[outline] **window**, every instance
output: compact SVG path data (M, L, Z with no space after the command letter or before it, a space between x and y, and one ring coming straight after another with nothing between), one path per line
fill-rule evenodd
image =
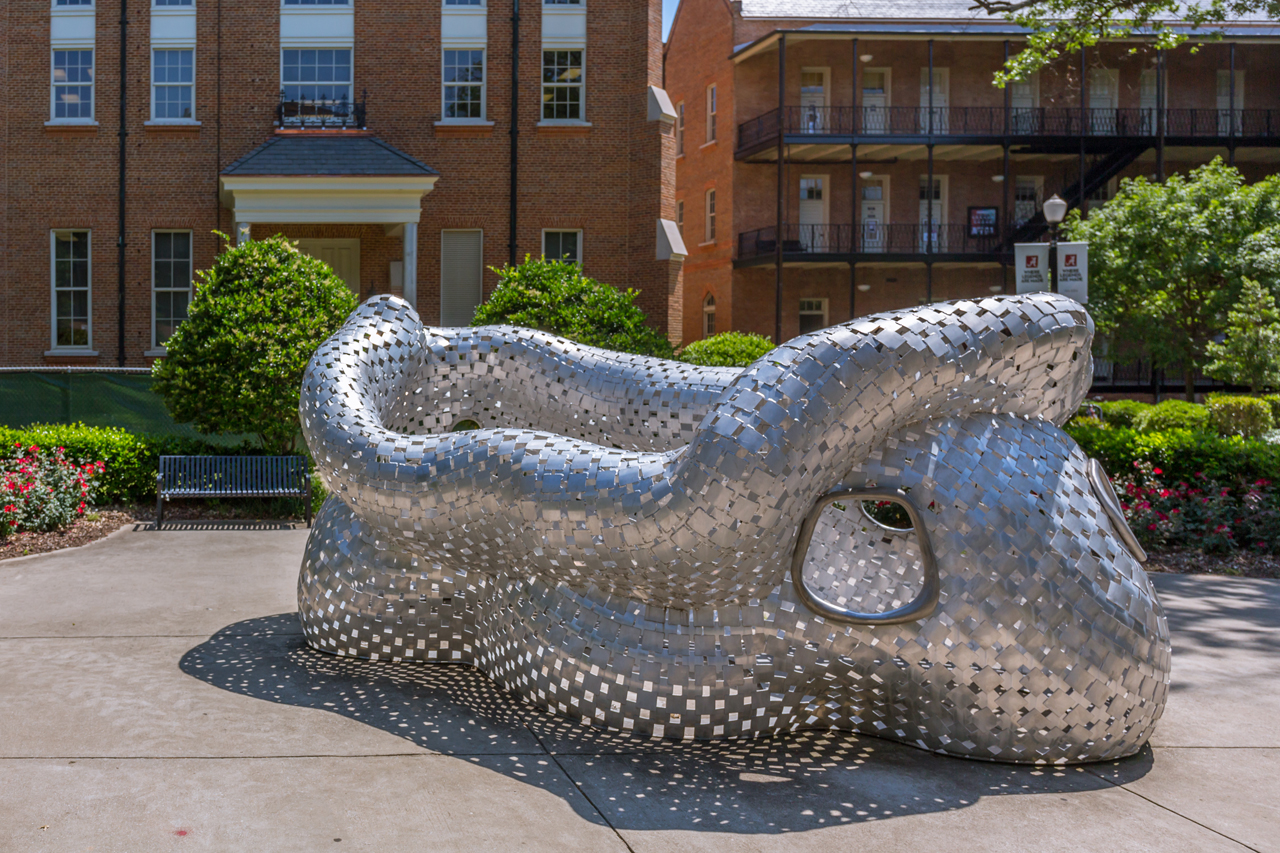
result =
M547 120L582 120L583 54L583 50L544 50L543 55L543 106L542 119Z
M703 338L711 337L716 334L715 309L716 308L714 295L708 294L705 298L702 305L703 315Z
M445 49L443 53L444 61L444 119L484 119L484 50L478 49L452 50Z
M194 5L194 0L153 0L153 7L189 7Z
M581 264L581 231L576 230L568 231L549 231L543 231L543 255L548 260L561 260Z
M90 231L54 231L52 235L53 336L54 348L90 348Z
M581 5L582 0L543 0L544 5Z
M95 0L56 0L55 6L92 6L94 1Z
M714 189L708 189L705 195L705 238L704 242L709 243L716 241L716 193Z
M292 102L305 101L332 104L352 101L351 49L283 49L282 54L282 87L284 100Z
M192 265L191 254L191 233L186 231L175 232L157 231L153 233L153 324L152 349L163 347L180 323L186 319L191 293Z
M444 6L473 6L478 7L483 5L482 0L444 0Z
M333 5L344 6L348 5L348 0L283 0L283 5L288 6L318 6Z
M684 102L680 102L676 107L677 120L676 121L676 156L682 156L684 152L685 107Z
M717 104L716 84L713 84L707 87L706 93L707 129L707 143L714 142L717 138L716 120Z
M93 78L94 50L53 50L52 116L54 120L77 119L88 120L93 118Z
M827 299L800 299L799 304L799 334L805 334L822 329L827 327Z
M1017 177L1015 182L1014 195L1014 226L1019 227L1034 217L1039 210L1042 202L1042 191L1043 179L1039 177Z
M679 199L676 203L676 224L681 235L683 238L684 212L684 201Z
M156 49L152 51L153 99L152 119L193 119L193 57L194 51L190 49Z

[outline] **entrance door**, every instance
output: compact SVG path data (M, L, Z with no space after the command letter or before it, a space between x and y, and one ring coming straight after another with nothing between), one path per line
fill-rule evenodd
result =
M945 176L934 176L933 183L933 190L931 194L926 190L928 180L927 176L921 176L919 183L920 191L920 251L930 251L928 245L932 243L932 252L941 252L947 250L945 235ZM932 214L930 217L930 204L932 208ZM930 231L930 221L933 225Z
M306 238L295 241L300 252L323 261L330 266L355 294L360 295L360 240L356 238Z
M810 134L823 134L831 132L828 105L828 84L829 68L806 68L801 70L801 92L800 99L802 132Z
M1091 69L1089 80L1089 99L1090 133L1096 135L1114 135L1117 131L1117 114L1119 95L1119 69Z
M801 244L805 252L826 252L832 250L829 244L827 231L828 219L827 209L828 201L825 194L825 186L826 176L807 175L800 178L799 224Z
M1039 210L1042 202L1043 176L1018 176L1016 180L1014 194L1014 226L1019 227L1034 217Z
M1038 133L1037 110L1039 106L1039 82L1038 73L1033 73L1025 80L1010 83L1010 128L1012 133L1017 134L1029 135Z
M1222 135L1227 135L1231 132L1229 115L1231 110L1232 95L1231 88L1231 72L1219 70L1217 74L1217 88L1216 104L1218 111L1218 132ZM1235 111L1235 134L1239 135L1241 131L1241 112L1244 101L1244 71L1235 71L1234 107Z
M1140 132L1145 135L1153 135L1157 132L1158 84L1157 70L1153 69L1142 70L1140 77Z
M864 252L883 252L886 248L886 235L885 228L888 198L887 178L873 178L864 180L861 188L860 227L860 245L855 249Z
M933 115L932 131L936 134L944 134L948 132L949 98L949 68L934 68L933 73L933 91L932 95ZM929 84L929 69L923 66L920 77L920 132L930 131L928 107L930 103Z
M890 85L890 70L886 68L867 68L862 71L862 91L861 95L862 117L862 125L861 132L871 134L883 134L889 132L889 116L888 109L890 105L889 89Z
M482 299L483 257L482 253L483 237L481 230L443 230L441 260L441 325L447 327L469 326Z

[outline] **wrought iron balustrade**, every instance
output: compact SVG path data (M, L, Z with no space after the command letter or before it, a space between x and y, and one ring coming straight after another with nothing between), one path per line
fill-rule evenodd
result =
M822 255L876 254L911 255L941 254L958 255L985 255L995 253L1000 247L1002 235L993 229L991 234L971 235L966 224L934 224L931 228L925 224L905 223L864 223L855 230L850 224L785 224L782 229L782 252L794 261L796 255L815 257ZM775 225L738 234L738 256L740 260L774 256L777 250L777 230Z
M367 89L358 100L348 100L345 96L335 99L289 99L282 91L277 108L276 125L285 129L305 129L328 130L338 129L361 130L366 128Z

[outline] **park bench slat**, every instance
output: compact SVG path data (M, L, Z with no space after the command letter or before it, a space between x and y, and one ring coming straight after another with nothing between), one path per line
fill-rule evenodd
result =
M311 525L311 483L309 467L305 458L300 456L161 456L157 479L157 530L162 525L164 502L175 497L299 497L306 499L306 524Z

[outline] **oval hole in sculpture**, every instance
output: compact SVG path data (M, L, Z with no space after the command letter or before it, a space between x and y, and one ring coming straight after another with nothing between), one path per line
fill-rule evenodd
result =
M476 421L472 419L463 419L456 422L450 429L451 432L456 432L480 429L480 424Z

